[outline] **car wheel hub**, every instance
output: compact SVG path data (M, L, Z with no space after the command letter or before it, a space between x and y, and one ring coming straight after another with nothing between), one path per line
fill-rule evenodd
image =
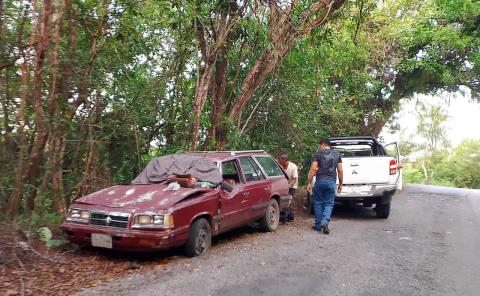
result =
M199 233L196 244L197 253L200 254L206 253L205 252L207 248L207 231L203 228L202 228Z

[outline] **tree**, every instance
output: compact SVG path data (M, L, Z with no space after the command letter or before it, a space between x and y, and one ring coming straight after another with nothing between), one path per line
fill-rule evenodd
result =
M206 27L200 19L195 19L199 43L203 59L203 66L202 73L197 82L193 115L193 124L191 150L196 150L200 125L200 117L209 91L216 98L212 103L213 111L219 114L214 116L214 121L219 121L224 112L228 115L229 120L236 123L240 118L242 109L248 104L258 88L277 65L283 60L285 56L298 40L308 34L314 29L322 25L344 4L345 0L314 1L310 3L295 0L283 5L276 0L268 0L264 8L261 1L248 9L252 15L256 15L260 19L268 15L268 20L265 24L267 28L265 44L261 54L252 65L241 85L239 92L235 94L233 102L223 102L222 98L224 93L227 72L225 68L227 65L224 59L217 60L222 49L224 56L229 49L222 44L229 38L235 26L247 10L247 2L243 2L241 7L237 6L237 1L229 1L227 6L220 6L222 10L210 17L211 26L210 31L211 40L206 40ZM217 137L225 131L216 131L217 128L224 129L219 122L213 122L211 133ZM217 145L221 148L226 144L220 140ZM231 106L230 110L225 110L227 105ZM215 63L218 66L214 75ZM212 84L212 77L216 77ZM220 20L215 22L215 18Z
M419 122L418 120L417 130L418 134L424 138L426 142L425 146L427 151L432 152L442 148L445 148L449 146L445 124L449 117L447 111L439 104L435 104L431 105L417 100L416 107Z
M417 100L417 112L419 121L417 127L417 131L420 136L422 136L425 141L423 145L424 156L420 160L421 165L426 182L431 183L435 175L435 164L439 161L444 158L444 153L449 144L446 134L446 128L444 125L448 118L448 113L438 104L431 105Z

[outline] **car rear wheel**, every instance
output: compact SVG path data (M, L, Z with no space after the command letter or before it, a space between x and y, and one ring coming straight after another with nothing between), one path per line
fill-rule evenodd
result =
M192 257L203 255L207 253L211 245L211 228L209 223L205 218L201 218L193 222L190 228L189 236L186 244L185 249L187 256Z
M382 205L378 204L377 204L375 209L376 211L376 217L378 218L385 219L389 217L391 204L390 203Z
M260 222L262 230L268 232L272 232L277 230L279 225L280 213L279 205L275 199L271 199L267 207L265 215L261 220Z

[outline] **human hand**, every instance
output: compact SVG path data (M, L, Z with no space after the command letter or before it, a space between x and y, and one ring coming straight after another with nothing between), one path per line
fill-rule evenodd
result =
M311 193L312 191L312 185L311 184L307 184L307 191Z
M343 185L341 184L339 184L337 188L338 193L340 193L342 191Z

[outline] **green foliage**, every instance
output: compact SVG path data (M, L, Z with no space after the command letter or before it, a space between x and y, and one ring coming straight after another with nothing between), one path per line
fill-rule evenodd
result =
M423 183L424 179L424 174L418 168L414 168L409 166L404 166L403 173L403 179L405 183L418 184L419 184Z
M51 230L47 227L41 227L38 231L39 239L45 242L46 242L52 239L53 236Z
M53 235L51 231L48 227L43 227L37 230L38 234L41 241L45 242L46 246L50 248L54 248L59 247L65 244L66 242L65 240L55 239L53 239Z
M51 186L46 173L55 165L59 165L62 185L57 193L67 204L77 197L114 183L130 182L152 157L188 150L191 134L193 99L201 67L194 23L199 20L208 27L212 17L225 10L226 1L141 1L121 0L104 7L104 2L73 0L71 8L62 19L58 48L58 68L52 62L55 42L49 43L41 81L43 106L55 105L45 119L52 131L65 129L59 138L65 142L59 162L50 157L51 142L45 145L41 164L34 168L40 177L26 185L20 205L37 196L37 215L24 215L40 226L58 224L61 218L55 212ZM317 148L319 139L326 136L359 135L377 135L403 99L416 92L427 93L440 89L457 90L460 85L469 86L475 98L479 90L480 64L479 1L472 0L382 1L349 1L335 17L298 42L281 63L257 90L252 101L244 107L239 122L222 121L225 126L225 149L264 149L275 155L284 151L305 173L310 158ZM30 151L36 135L36 115L30 95L33 91L32 81L22 86L22 65L28 65L30 73L34 73L34 55L25 60L14 56L21 51L18 41L25 48L37 33L35 10L19 1L3 1L0 41L0 65L13 64L0 70L0 208L5 208L13 188L21 159L29 159L27 153L20 155L20 143L25 140L24 151ZM224 58L228 63L225 96L230 106L241 91L241 83L268 44L268 7L247 1L249 6L224 45L230 49ZM436 173L425 181L478 188L477 173L467 174L467 168L477 168L474 157L462 160L455 156L442 156L434 161L425 160L426 165L434 168ZM206 143L207 130L213 125L211 117L213 106L209 97L201 117L200 148L216 149L216 142ZM24 119L19 119L19 100L27 90L27 105ZM421 182L422 168L415 168L405 176L412 182ZM293 19L297 20L303 10L315 1L299 1ZM403 156L420 148L400 144ZM54 88L59 88L53 101L47 96ZM73 102L81 95L85 101L77 107ZM464 144L468 151L475 151L475 144ZM21 124L27 124L23 135L19 132ZM101 27L101 17L105 17L105 28ZM69 112L75 115L67 121Z
M412 165L405 166L404 171L404 180L408 183L420 183L454 187L471 188L480 189L480 140L466 140L462 142L449 153L437 153ZM431 173L426 178L421 166L422 161Z

